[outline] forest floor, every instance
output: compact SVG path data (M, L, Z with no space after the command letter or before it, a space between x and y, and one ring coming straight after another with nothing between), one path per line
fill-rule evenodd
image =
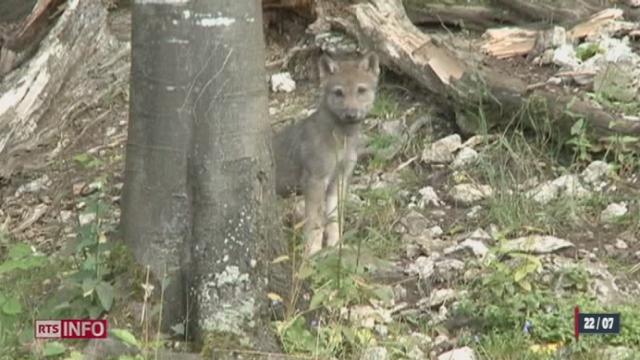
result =
M293 358L384 359L434 359L451 350L461 355L468 346L478 359L637 359L640 347L640 162L637 154L597 148L576 131L568 142L560 143L538 132L512 127L492 130L474 137L459 134L451 113L433 100L432 96L397 74L384 70L376 105L365 125L366 152L359 161L346 203L343 248L324 252L309 264L292 264L292 273L309 284L308 312L281 302L278 294L272 294L273 306L284 308L283 316L273 320L285 351ZM54 311L95 316L107 309L116 340L126 345L110 347L115 353L128 352L131 360L137 351L175 343L156 338L155 327L140 316L143 308L153 316L159 305L145 302L145 271L134 266L125 249L115 241L123 179L128 110L128 89L122 88L79 119L65 136L74 141L44 166L26 166L0 189L0 275L14 286L0 289L0 359L54 357L76 359L91 348L82 342L34 342L32 320ZM317 97L312 56L302 55L288 67L297 85L292 93L270 93L269 111L274 123L303 118L314 108ZM574 308L577 304L585 312L621 313L621 334L574 339ZM267 62L281 58L305 33L272 28L267 32ZM500 60L505 68L541 81L549 77L549 68L534 66L524 59ZM122 40L127 41L128 11L114 13L112 24ZM300 237L295 231L285 227L293 244ZM292 290L302 290L302 281L294 282ZM295 200L284 201L295 208ZM545 116L532 110L531 116Z

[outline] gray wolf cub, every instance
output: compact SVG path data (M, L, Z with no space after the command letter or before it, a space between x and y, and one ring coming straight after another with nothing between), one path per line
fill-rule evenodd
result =
M285 196L295 192L303 192L305 203L305 220L304 224L305 252L307 256L312 255L322 249L324 239L329 247L336 245L340 238L338 220L338 190L345 191L357 159L358 140L360 132L360 125L373 107L379 75L379 60L376 54L369 53L356 59L337 60L325 55L321 57L318 64L321 83L321 100L317 111L305 119L285 128L274 136L273 145L276 167L276 190L279 195Z

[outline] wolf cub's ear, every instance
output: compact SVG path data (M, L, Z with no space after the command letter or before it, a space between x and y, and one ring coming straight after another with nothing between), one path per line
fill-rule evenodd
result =
M333 59L324 53L320 58L318 64L320 78L322 79L330 75L335 73L338 69L338 63Z
M367 52L362 58L359 65L363 69L368 71L372 73L376 76L378 76L380 72L379 59L378 55L374 52Z

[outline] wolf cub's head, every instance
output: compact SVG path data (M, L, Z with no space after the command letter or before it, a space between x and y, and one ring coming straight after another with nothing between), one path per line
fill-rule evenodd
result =
M378 56L374 53L369 53L355 60L336 60L324 54L319 61L319 72L323 87L323 95L325 104L342 124L355 124L361 122L371 110L374 102L380 69Z

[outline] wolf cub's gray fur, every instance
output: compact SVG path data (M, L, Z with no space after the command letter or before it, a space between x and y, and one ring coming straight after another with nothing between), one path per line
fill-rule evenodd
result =
M361 123L373 107L379 75L379 61L376 54L370 53L356 59L346 60L336 60L324 55L319 59L319 70L321 82L321 100L317 111L309 117L284 129L275 135L273 144L276 164L276 185L277 193L283 196L299 191L303 193L305 201L305 254L311 255L322 249L323 238L328 246L335 246L340 239L337 212L339 186L346 187L357 159L357 149Z

